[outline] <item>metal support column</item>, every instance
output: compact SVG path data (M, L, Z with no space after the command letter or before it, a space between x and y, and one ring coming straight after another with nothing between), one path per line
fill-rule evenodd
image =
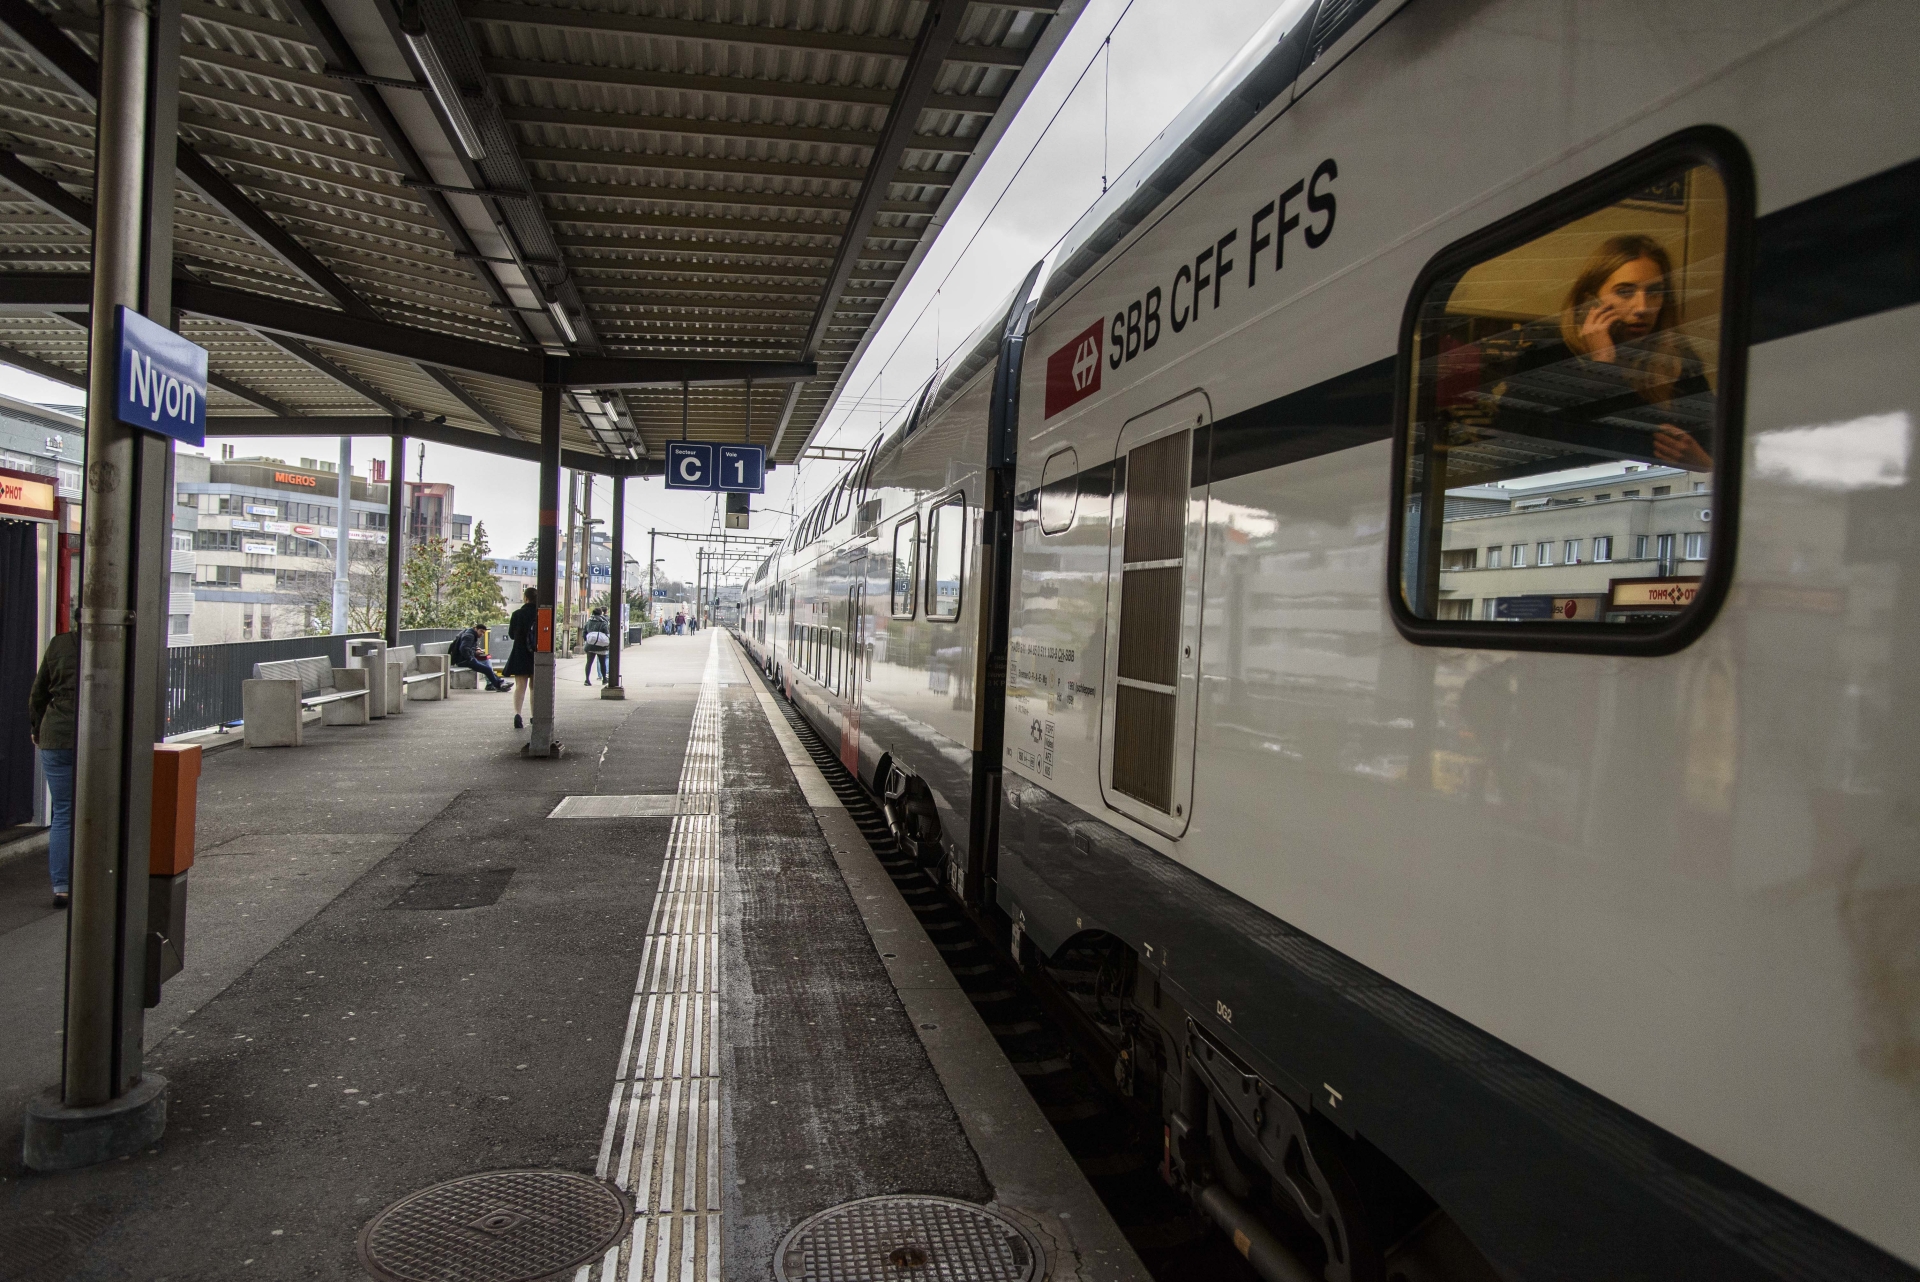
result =
M625 623L624 538L624 476L615 475L612 480L611 551L610 582L610 618L611 642L608 678L600 693L603 699L625 699L621 673L621 659L627 636Z
M578 527L579 485L579 472L569 469L567 473L567 515L561 611L555 629L556 635L555 652L570 651L575 601L577 567L575 547Z
M538 552L536 576L540 621L537 631L532 682L532 717L527 756L541 758L559 755L560 746L553 736L555 700L554 637L555 632L554 605L557 584L558 536L558 509L560 501L561 407L562 387L550 381L542 385L539 498Z
M650 621L655 607L656 551L656 529L649 527L649 559L647 577L648 586L647 599L647 616Z
M330 632L337 635L350 633L350 510L352 483L352 437L343 436L339 439L338 462L336 548Z
M404 497L404 481L406 437L396 433L390 437L390 447L386 575L385 644L396 648L399 644L406 533L406 513Z
M60 1088L29 1102L22 1156L36 1170L72 1169L123 1156L155 1142L165 1129L166 1082L142 1070L153 743L159 733L170 547L170 444L118 422L119 308L127 307L171 327L172 166L154 159L172 152L179 8L149 0L102 0L99 19L101 89L96 112L96 173L83 529L84 569L80 606L72 897L68 928L63 1070ZM175 24L170 43L155 27L165 17ZM156 122L171 130L156 146ZM167 51L174 60L155 67L156 55Z

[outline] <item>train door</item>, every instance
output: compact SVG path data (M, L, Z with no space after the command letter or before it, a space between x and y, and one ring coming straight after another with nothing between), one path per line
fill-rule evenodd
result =
M860 697L867 640L865 602L866 558L863 554L850 563L850 583L845 598L846 629L841 661L843 671L840 676L846 707L840 751L840 760L856 778L861 777L859 755L860 729Z
M1193 752L1198 690L1200 610L1208 490L1204 462L1210 443L1210 406L1204 393L1195 391L1125 424L1117 447L1119 465L1109 538L1107 649L1102 709L1101 784L1106 805L1174 838L1184 833L1191 816Z

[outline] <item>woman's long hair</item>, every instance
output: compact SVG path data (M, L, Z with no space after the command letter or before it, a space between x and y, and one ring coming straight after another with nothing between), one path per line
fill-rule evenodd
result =
M1679 322L1670 254L1656 239L1642 234L1621 234L1609 238L1598 247L1570 286L1560 320L1561 336L1569 350L1585 357L1593 346L1580 329L1608 279L1622 267L1645 258L1660 269L1663 289L1662 303L1650 331L1645 337L1615 346L1617 365L1632 375L1637 392L1648 402L1671 400L1676 382L1702 369L1687 340L1676 330Z

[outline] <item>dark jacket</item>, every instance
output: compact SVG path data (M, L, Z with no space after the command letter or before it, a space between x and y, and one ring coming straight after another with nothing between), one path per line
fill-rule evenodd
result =
M77 631L56 634L48 643L30 691L29 708L31 728L39 747L44 750L70 750L76 746L78 639Z
M468 664L474 660L476 652L476 638L471 630L465 630L456 635L451 641L448 652L450 665L456 666Z
M513 645L503 672L507 675L531 676L534 670L534 654L538 639L539 607L530 603L522 606L510 616L508 632Z
M597 652L609 649L612 632L611 624L604 614L597 612L587 621L582 630L583 644L586 649ZM599 643L595 643L588 638L595 633L602 634L603 640Z

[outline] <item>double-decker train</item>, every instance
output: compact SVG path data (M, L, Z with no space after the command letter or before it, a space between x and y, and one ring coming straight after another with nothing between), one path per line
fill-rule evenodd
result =
M1099 1031L1118 1086L1163 1120L1166 1173L1272 1278L1277 1249L1328 1278L1920 1277L1920 503L1910 474L1920 359L1920 11L1900 0L1310 1L1289 4L1145 153L756 572L739 625L745 645L883 804L901 839L1031 966L1072 953L1099 958Z

